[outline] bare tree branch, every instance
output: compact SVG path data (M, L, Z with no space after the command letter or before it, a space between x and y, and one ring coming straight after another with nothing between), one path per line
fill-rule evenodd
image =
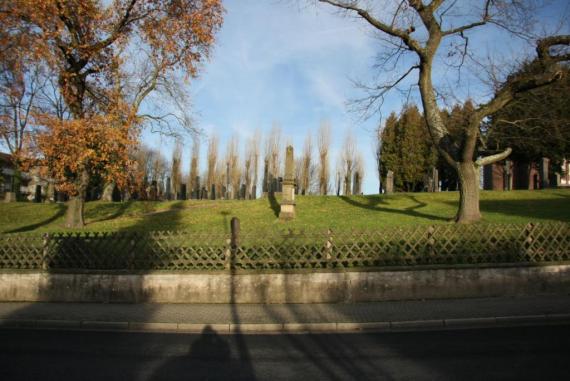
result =
M355 2L347 2L331 0L317 0L331 5L343 9L356 12L361 17L374 27L379 30L387 34L401 39L409 49L414 51L423 56L423 49L419 42L411 37L410 34L414 30L410 29L406 31L384 23L371 15L367 10L357 7Z

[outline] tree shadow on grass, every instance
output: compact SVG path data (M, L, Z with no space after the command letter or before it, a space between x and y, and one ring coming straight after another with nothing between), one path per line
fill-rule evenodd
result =
M184 208L184 201L176 201L169 205L168 209L159 211L159 212L143 214L142 217L135 224L127 226L119 231L139 231L162 230L183 230L188 228L182 224L182 219L181 212Z
M47 219L44 220L37 223L17 228L4 232L5 234L14 233L20 233L32 231L44 226L48 225L53 222L65 215L67 208L67 206L63 204L57 204L57 210L55 214Z
M99 215L103 214L105 216L98 218L94 218L90 220L89 224L93 223L109 221L122 217L129 208L133 201L107 203L98 203L95 207L99 210L92 210L86 213L86 218L91 214L95 214Z
M520 217L531 220L538 219L554 220L564 222L570 222L570 199L565 196L557 199L537 199L515 200L480 200L480 209L483 214L488 213L499 213L505 215Z
M353 198L345 196L339 196L343 201L354 206L368 210L380 212L396 214L437 221L448 221L448 218L417 211L417 210L427 206L427 203L419 201L415 196L406 195L405 197L416 203L413 206L402 209L389 208L384 206L379 206L382 204L387 204L382 196L372 196L366 197L367 203L360 202Z
M279 217L280 211L280 205L276 198L274 193L270 192L269 191L267 195L270 206L273 212L276 217Z

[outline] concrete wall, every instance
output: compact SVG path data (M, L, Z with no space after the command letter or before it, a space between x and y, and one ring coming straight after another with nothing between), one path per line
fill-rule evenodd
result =
M0 272L0 301L116 302L133 303L155 302L166 303L298 303L327 302L331 303L393 300L551 294L570 294L570 265L548 265L550 266L443 269L434 269L393 271L286 273L272 273L250 274L194 273L104 274L62 274L34 272Z

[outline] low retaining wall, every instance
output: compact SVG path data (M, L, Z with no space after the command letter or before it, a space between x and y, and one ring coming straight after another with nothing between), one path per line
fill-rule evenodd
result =
M166 303L331 303L418 299L432 299L546 294L570 294L570 264L531 267L455 268L332 272L280 273L173 273L119 274L22 272L0 272L0 301L50 301L69 302Z

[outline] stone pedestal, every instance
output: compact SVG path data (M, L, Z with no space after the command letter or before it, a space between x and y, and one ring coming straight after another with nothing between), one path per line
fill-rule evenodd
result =
M12 202L16 202L17 200L16 193L14 192L6 192L4 202L8 202L6 203Z
M285 176L282 182L282 201L281 201L279 217L282 220L289 220L295 218L295 167L293 150L293 146L288 146L286 150L285 169Z
M386 194L390 194L394 192L394 176L393 171L389 170L386 177L385 192Z
M550 186L549 171L549 159L547 158L542 158L540 167L541 185L541 189L544 189L549 187Z

